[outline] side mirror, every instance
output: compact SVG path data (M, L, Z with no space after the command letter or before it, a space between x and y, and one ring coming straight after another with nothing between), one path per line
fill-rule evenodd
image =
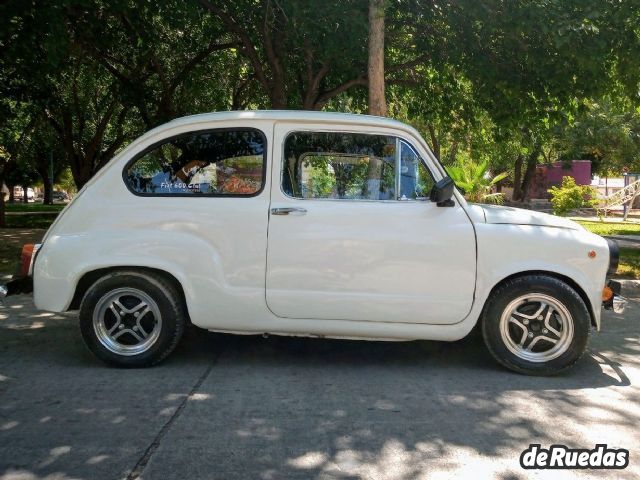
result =
M435 184L430 193L430 200L436 203L438 207L453 207L455 204L452 199L454 191L455 185L454 181L448 176L443 178Z

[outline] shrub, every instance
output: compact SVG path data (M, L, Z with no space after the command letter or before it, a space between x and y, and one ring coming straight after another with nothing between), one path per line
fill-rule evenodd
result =
M566 215L572 210L580 208L592 208L597 204L596 195L596 191L593 187L585 185L577 185L574 178L569 176L564 176L560 187L551 187L548 191L551 196L551 201L554 214L562 216Z

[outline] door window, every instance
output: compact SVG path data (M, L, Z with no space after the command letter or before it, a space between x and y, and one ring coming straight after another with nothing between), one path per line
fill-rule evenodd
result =
M256 196L262 189L265 183L266 159L266 139L262 132L252 129L228 130L224 129L189 133L170 138L148 149L131 161L125 169L124 178L130 190L139 195L167 196Z
M396 198L395 166L396 162L396 139L390 136L332 132L294 132L287 136L284 147L283 190L287 195L297 198L374 200L392 200Z
M284 193L294 198L317 199L386 200L427 199L435 182L423 160L409 144L393 136L374 135L355 133L323 132L295 132L288 135L285 141L284 152L282 186Z

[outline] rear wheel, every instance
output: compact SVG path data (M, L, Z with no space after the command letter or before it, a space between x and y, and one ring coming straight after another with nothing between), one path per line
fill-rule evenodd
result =
M141 367L153 365L161 361L174 349L183 333L186 315L183 299L176 288L159 275L132 271L122 271L109 274L96 281L85 294L80 309L80 326L83 338L89 349L102 360L113 365L125 367Z
M482 322L483 337L489 350L496 360L507 368L521 373L537 375L551 375L559 373L573 365L585 351L590 328L590 315L584 302L580 296L571 286L555 278L542 275L534 275L512 279L499 286L489 299L483 313Z

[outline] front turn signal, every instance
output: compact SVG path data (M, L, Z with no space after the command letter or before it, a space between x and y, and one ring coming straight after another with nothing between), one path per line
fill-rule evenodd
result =
M602 301L604 302L608 302L613 298L614 294L613 290L609 287L605 286L602 293Z

